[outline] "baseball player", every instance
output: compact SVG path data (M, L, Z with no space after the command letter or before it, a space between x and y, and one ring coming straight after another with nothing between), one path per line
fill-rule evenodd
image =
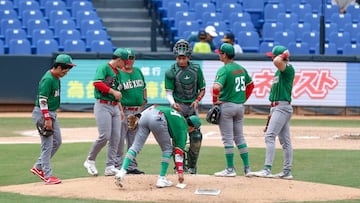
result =
M61 183L61 180L53 175L53 172L51 167L50 160L56 153L62 143L61 133L58 122L56 110L60 107L60 78L64 77L75 65L72 63L72 59L69 55L63 54L59 54L56 58L51 70L47 71L40 80L37 97L35 102L35 106L32 112L32 120L36 123L42 118L46 119L43 128L54 131L52 135L47 137L42 135L40 136L41 140L41 152L39 158L30 170L33 174L39 177L47 184L57 184Z
M136 67L132 67L135 61L135 52L129 48L125 48L121 54L121 58L124 62L125 66L120 69L119 76L120 90L123 96L121 100L122 107L126 118L131 115L135 115L142 112L147 102L147 98L146 85L144 77L140 69ZM126 139L127 150L129 149L133 142L136 134L136 130L128 130L128 119L124 119L122 123L121 130L121 137L118 148L117 153L116 168L121 168L123 161L124 143ZM137 163L135 159L134 159L129 166L127 172L129 174L144 174L144 172L137 169Z
M251 94L254 86L252 79L245 68L234 62L235 51L233 46L228 43L223 43L217 52L219 55L219 59L225 64L217 72L213 87L212 88L212 101L214 105L219 105L221 111L219 125L220 130L224 147L226 162L226 168L222 171L214 173L215 176L224 177L233 177L237 176L234 164L234 142L239 152L239 154L243 162L245 175L247 175L250 171L248 149L245 138L243 134L243 127L244 113L245 109L244 104Z
M186 118L192 115L198 115L198 106L205 93L205 82L202 70L198 64L190 62L190 58L192 51L190 44L182 38L175 45L173 49L177 62L168 69L165 74L165 86L167 98L171 106L179 112ZM202 136L200 129L198 129L189 134L190 146L188 153L188 162L186 166L189 173L192 174L197 174L197 162L201 146Z
M169 180L165 178L171 157L174 153L175 164L178 176L179 183L183 183L184 179L183 172L183 166L184 152L187 139L187 133L197 130L201 124L199 117L195 115L185 118L177 111L167 106L161 106L153 105L142 112L138 125L138 130L133 144L127 152L126 156L121 169L115 176L115 184L120 187L124 186L123 180L126 174L126 171L130 163L142 149L151 131L152 132L162 151L160 175L159 174L156 185L158 188L169 187L174 184Z
M106 166L104 174L106 176L115 175L117 171L115 167L117 148L120 141L121 120L124 116L121 110L122 107L119 101L122 97L119 87L118 75L120 70L119 67L124 67L124 60L121 59L123 53L123 49L119 48L114 51L114 52L111 60L107 63L99 66L96 71L93 84L95 88L94 92L94 96L96 100L94 106L94 112L99 134L98 138L93 143L87 158L83 164L89 174L95 176L99 175L95 163L96 157L103 147L108 143Z
M274 76L269 98L271 107L268 119L268 125L265 130L266 155L265 160L264 169L260 171L251 173L251 175L262 177L271 177L287 179L292 179L293 177L291 173L293 157L293 151L290 136L290 119L293 113L293 109L290 103L293 84L295 73L293 66L289 62L290 52L285 46L275 46L271 52L267 53L267 55L272 57L275 66L277 70ZM277 134L283 150L283 156L284 160L283 165L283 171L272 176L271 171L275 155L275 141Z

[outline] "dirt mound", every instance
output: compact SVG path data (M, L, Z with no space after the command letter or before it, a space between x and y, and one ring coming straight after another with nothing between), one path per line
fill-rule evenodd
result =
M121 189L115 186L113 177L103 177L105 176L63 180L62 184L49 186L42 183L36 183L21 185L16 185L0 187L0 191L7 192L14 192L26 195L49 196L69 198L79 198L109 200L147 201L156 202L216 202L220 203L239 202L255 202L308 201L324 201L350 199L360 199L360 189L322 184L312 183L290 180L284 180L264 178L248 178L240 176L223 178L206 175L185 176L186 189L180 189L175 187L163 188L156 188L155 184L157 179L157 175L129 175L125 177L125 187ZM202 195L194 194L195 190L200 189L218 189L221 191L219 195ZM168 178L176 184L176 175L169 175Z

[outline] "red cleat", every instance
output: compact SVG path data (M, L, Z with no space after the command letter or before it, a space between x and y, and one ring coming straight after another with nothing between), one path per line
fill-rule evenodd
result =
M40 169L38 169L34 167L33 166L30 170L32 173L40 178L44 181L45 181L44 172Z

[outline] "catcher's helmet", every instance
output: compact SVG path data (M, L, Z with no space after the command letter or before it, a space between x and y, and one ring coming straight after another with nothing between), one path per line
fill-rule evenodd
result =
M208 122L214 124L219 124L220 120L221 109L220 108L218 105L214 105L208 112L206 116L207 123Z
M191 126L195 127L197 129L201 126L201 122L198 116L194 115L193 115L189 117L188 118L188 124Z
M173 48L173 53L174 51L175 56L190 56L192 53L192 49L188 41L184 40L185 39L180 39L180 40L176 42Z

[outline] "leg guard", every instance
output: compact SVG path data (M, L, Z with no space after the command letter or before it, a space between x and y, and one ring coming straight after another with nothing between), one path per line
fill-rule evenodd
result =
M187 169L188 167L189 171L190 172L196 174L197 162L199 155L201 146L202 138L202 132L201 134L200 130L197 130L190 133L189 132L190 141L190 145L187 156ZM193 170L194 171L191 171L189 170Z

